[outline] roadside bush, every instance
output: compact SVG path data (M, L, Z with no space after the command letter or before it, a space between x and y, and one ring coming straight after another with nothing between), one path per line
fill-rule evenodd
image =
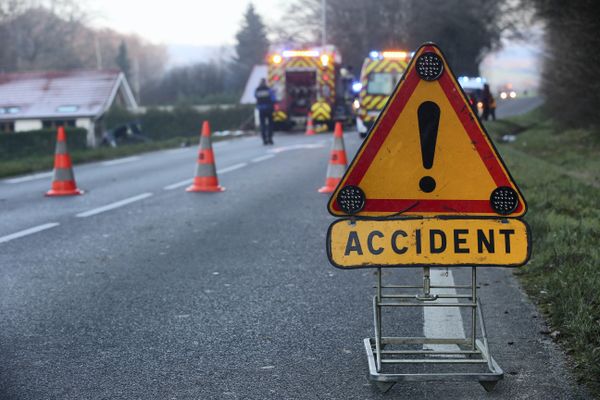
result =
M25 157L36 156L45 156L54 154L56 139L56 129L44 129L40 130L13 133L0 135L0 159L5 160L11 160ZM86 140L87 130L79 128L66 128L68 146L69 150L86 149Z

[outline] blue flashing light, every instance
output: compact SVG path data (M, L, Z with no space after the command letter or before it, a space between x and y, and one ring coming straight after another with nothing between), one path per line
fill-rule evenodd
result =
M369 57L375 59L379 58L379 52L377 51L372 51L369 53Z
M352 87L353 92L356 93L360 92L362 88L362 83L357 81L358 82L353 82Z

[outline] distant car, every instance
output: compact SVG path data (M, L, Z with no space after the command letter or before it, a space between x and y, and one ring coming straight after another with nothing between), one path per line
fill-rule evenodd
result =
M517 97L517 93L514 89L512 83L507 83L500 87L498 91L499 98L503 100L515 99Z
M517 93L513 90L509 90L509 91L504 90L500 92L499 97L504 100L509 99L513 99L517 97Z

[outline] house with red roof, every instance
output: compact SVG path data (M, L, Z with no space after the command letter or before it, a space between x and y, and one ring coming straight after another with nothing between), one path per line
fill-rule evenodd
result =
M87 141L89 146L95 146L104 129L104 115L113 107L117 106L135 112L139 107L123 73L117 70L79 70L77 71L45 72L32 72L0 74L0 134L10 134L42 129L52 129L59 126L83 128L87 130Z

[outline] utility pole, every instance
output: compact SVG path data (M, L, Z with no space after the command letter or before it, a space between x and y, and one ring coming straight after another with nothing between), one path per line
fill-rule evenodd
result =
M322 14L322 44L323 48L325 46L327 42L326 23L326 0L321 0Z
M133 85L135 93L137 97L138 104L141 104L140 78L140 68L138 56L136 55L133 59Z
M97 35L95 35L94 38L95 42L95 46L96 58L97 69L100 70L102 69L102 58L100 46L99 41Z

